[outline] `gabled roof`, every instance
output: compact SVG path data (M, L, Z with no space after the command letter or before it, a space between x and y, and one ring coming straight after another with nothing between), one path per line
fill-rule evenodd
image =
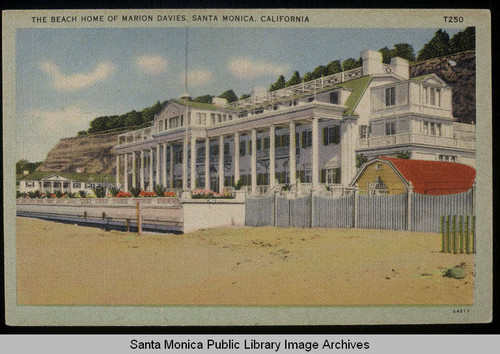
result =
M473 185L476 175L476 170L469 166L462 164L450 162L402 159L386 157L379 157L379 160L383 160L387 161L402 175L404 179L412 184L415 192L421 194L435 195L452 194L464 192L468 191Z
M51 176L59 176L63 177L72 181L85 182L89 181L98 183L103 182L111 183L114 182L114 176L110 174L83 173L66 172L49 171L35 171L24 177L20 180L34 181L38 181L47 178Z
M434 73L430 73L432 74L427 74L410 78L409 80L412 81L420 81L418 82L430 80L432 79L436 81L441 85L447 86L446 82Z

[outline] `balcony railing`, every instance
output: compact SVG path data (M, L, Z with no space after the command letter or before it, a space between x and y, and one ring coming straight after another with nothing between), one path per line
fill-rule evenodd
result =
M362 66L351 70L327 76L274 91L265 93L266 94L232 102L224 107L228 109L248 109L252 107L271 105L275 103L282 102L296 98L314 94L319 90L329 87L339 83L356 79L363 76Z
M148 127L146 128L145 128L134 131L119 135L118 138L118 145L120 145L141 141L148 140L153 138L152 134L153 130L153 127Z
M450 147L471 150L475 150L475 140L462 139L456 138L428 135L405 133L407 134L400 134L375 137L360 140L358 144L358 148L366 148L385 147L403 144L416 144L427 145L435 147Z

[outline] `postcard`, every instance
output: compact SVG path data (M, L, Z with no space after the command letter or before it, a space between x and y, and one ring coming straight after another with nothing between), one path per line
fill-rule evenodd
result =
M490 12L486 10L292 9L256 10L32 10L3 12L3 50L4 232L7 324L15 326L172 325L329 325L486 323L492 319L492 121Z

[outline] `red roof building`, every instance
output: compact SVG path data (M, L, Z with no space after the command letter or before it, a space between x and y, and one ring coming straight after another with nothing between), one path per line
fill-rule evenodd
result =
M369 168L380 164L388 165L404 184L408 187L411 182L415 193L431 195L441 195L461 193L467 191L473 186L476 175L476 170L469 166L462 164L450 162L421 160L404 159L385 157L380 157L375 160L369 162L365 164L358 173L353 182L356 183L362 179L364 172L370 171L370 180L372 179L376 169L381 171L380 176L376 176L377 181L381 181L386 180L390 187L392 177L388 175L389 170L385 169Z

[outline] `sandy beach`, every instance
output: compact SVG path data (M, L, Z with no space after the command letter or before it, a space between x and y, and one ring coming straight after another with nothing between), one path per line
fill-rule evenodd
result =
M142 235L77 226L26 218L17 218L17 300L20 305L362 305L398 305L473 304L473 288L474 256L465 254L442 254L440 234L377 230L351 229L303 229L267 227L263 228L240 227L203 230L183 235ZM461 264L467 274L462 280L443 277L444 270Z

